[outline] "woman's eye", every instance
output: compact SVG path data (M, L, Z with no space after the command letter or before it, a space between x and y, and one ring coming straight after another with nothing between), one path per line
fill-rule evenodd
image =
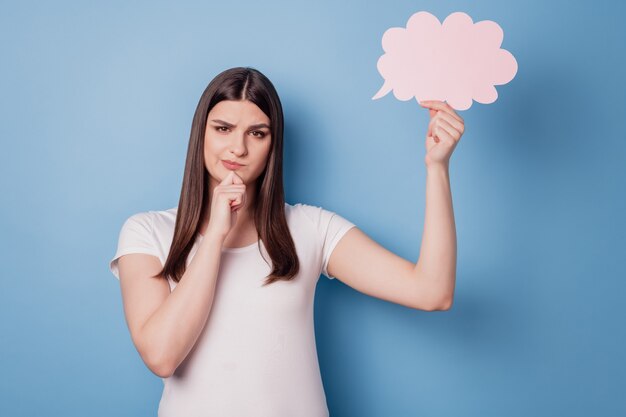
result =
M255 136L259 138L262 138L266 136L266 134L262 131L252 131L251 133ZM225 132L229 130L229 128L224 126L216 126L215 129L219 132Z

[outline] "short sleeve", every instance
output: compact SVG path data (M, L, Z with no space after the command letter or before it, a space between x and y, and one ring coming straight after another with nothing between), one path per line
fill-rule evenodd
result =
M141 212L133 215L126 220L123 225L119 234L117 250L114 256L109 263L109 267L114 276L119 280L118 258L124 255L134 253L141 253L153 255L158 257L159 253L156 249L155 241L152 229L152 222L150 212Z
M329 275L327 268L330 257L335 247L348 230L356 225L340 215L332 211L327 210L321 207L297 203L301 205L307 215L313 222L317 229L322 250L322 259L321 272L330 279L334 279L334 276Z

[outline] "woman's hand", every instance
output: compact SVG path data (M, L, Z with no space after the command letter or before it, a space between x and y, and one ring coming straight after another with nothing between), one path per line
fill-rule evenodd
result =
M246 204L246 186L241 178L234 171L230 171L226 177L214 189L211 201L211 208L208 229L210 232L225 238L236 223L237 219L237 211Z
M425 143L426 149L425 163L427 167L439 165L448 168L450 157L457 144L464 132L464 121L454 110L451 106L441 101L432 100L420 101L421 106L429 109L431 119L428 126L428 130Z

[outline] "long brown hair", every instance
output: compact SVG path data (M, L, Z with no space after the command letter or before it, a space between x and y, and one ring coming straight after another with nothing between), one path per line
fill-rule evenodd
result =
M279 280L291 280L299 271L299 262L293 240L286 221L283 181L283 130L284 126L282 106L276 90L268 78L259 71L250 67L235 67L224 71L217 75L208 85L201 96L193 118L182 186L177 212L174 234L168 257L158 276L170 277L178 284L185 271L187 258L198 234L202 219L210 208L209 180L204 161L204 146L206 125L208 114L217 103L224 100L249 100L258 106L269 118L272 144L265 170L258 178L255 197L256 205L253 209L255 226L259 236L258 248L262 255L260 244L261 239L272 261L272 269L263 286Z

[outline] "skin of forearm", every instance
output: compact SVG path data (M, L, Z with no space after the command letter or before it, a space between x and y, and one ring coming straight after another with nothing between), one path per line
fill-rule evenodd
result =
M162 373L170 374L174 371L190 352L206 323L213 303L215 288L220 264L222 243L224 239L218 236L207 234L201 242L195 254L176 287L162 304L153 314L142 329L142 336L147 344L151 347L153 362Z
M457 249L455 224L448 167L436 165L427 169L425 218L424 229L419 258L414 270L418 279L429 281L428 285L442 302L446 306L452 303L455 285Z

